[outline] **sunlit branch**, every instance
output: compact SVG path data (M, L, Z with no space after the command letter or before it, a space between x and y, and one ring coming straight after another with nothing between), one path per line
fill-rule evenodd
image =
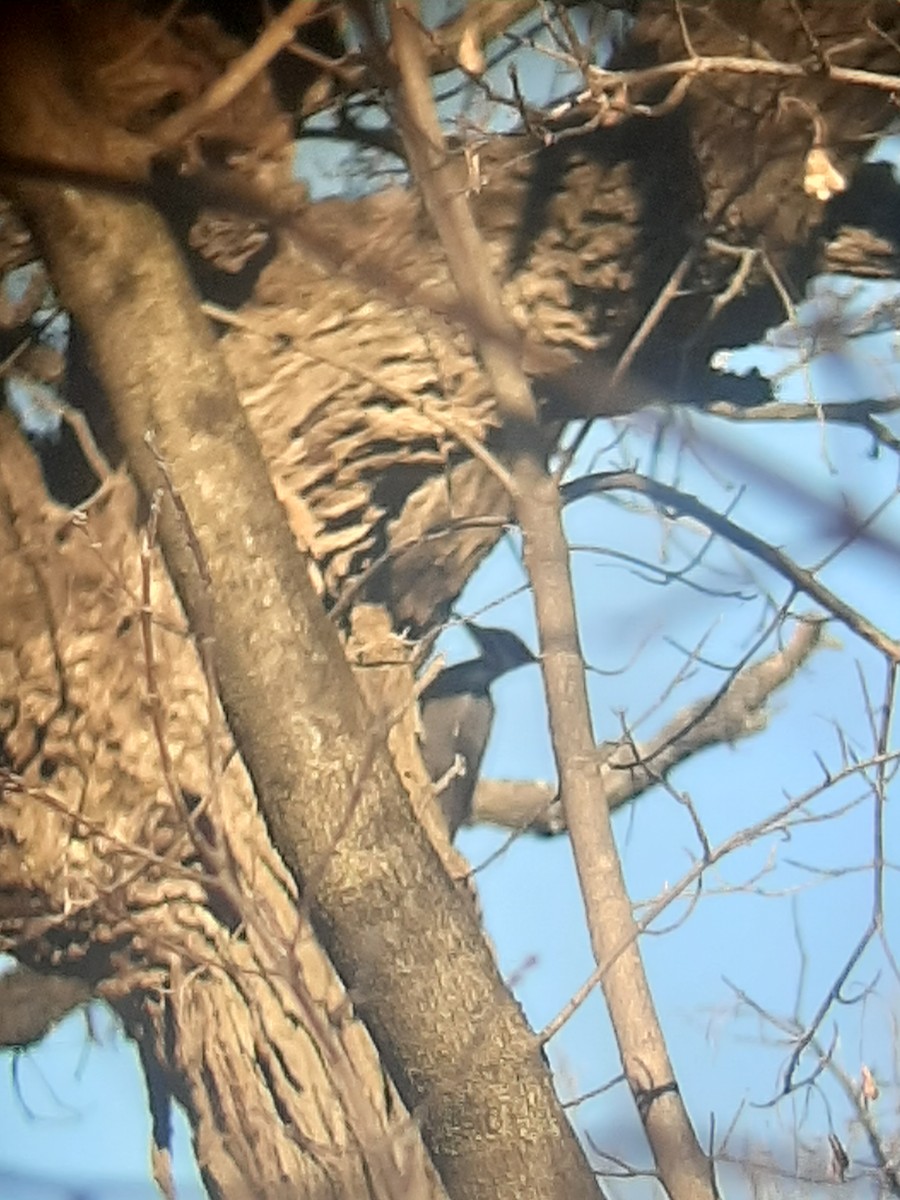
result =
M584 476L565 485L563 491L567 502L620 489L645 495L654 502L682 516L692 518L764 563L797 589L820 605L859 636L893 661L900 661L900 643L886 634L855 609L820 582L813 573L797 564L776 547L700 501L697 497L633 471L619 471Z

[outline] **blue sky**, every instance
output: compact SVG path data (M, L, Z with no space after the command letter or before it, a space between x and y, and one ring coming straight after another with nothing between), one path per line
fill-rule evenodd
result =
M789 1047L737 1001L733 985L782 1017L807 1021L865 927L871 910L873 799L859 776L811 802L811 817L857 802L843 815L747 846L709 872L699 902L672 933L642 938L642 949L680 1083L703 1141L714 1112L719 1139L735 1118L734 1148L788 1152L797 1132L811 1144L814 1164L825 1166L824 1138L834 1128L855 1154L863 1145L847 1124L848 1107L831 1081L772 1107ZM786 588L765 569L717 544L702 571L747 599L708 599L677 584L658 588L603 551L616 549L674 566L688 558L703 538L697 529L599 498L580 501L567 512L580 624L597 737L607 738L651 708L702 636L706 658L726 665L740 659L771 614L759 590L784 598ZM107 1014L99 1013L95 1040L88 1039L83 1017L75 1016L14 1064L8 1055L0 1095L0 1195L13 1200L55 1200L62 1192L30 1186L26 1177L90 1184L92 1196L152 1196L147 1170L149 1139L144 1101L133 1053ZM731 516L811 566L835 544L833 515L852 501L858 513L897 493L897 463L887 451L873 459L868 436L847 428L727 425L681 413L664 441L656 472L719 507L735 503ZM771 727L743 744L708 751L674 773L673 786L690 795L713 844L759 819L822 778L820 760L837 770L843 758L838 729L861 759L873 752L863 688L881 702L885 665L850 632L834 624L830 642L773 702ZM516 992L536 1029L552 1020L593 967L568 840L522 837L477 877L486 920L503 974L520 976ZM851 974L846 1003L828 1015L821 1032L851 1076L868 1063L885 1089L880 1115L897 1107L892 1022L899 983L875 947ZM631 893L637 903L676 883L699 851L685 807L660 790L613 818ZM483 771L493 777L552 778L553 764L539 672L529 666L497 686L498 719ZM857 338L838 355L782 377L785 399L895 394L894 334ZM548 1047L563 1099L573 1099L615 1076L618 1059L600 995L596 991ZM900 561L895 554L862 543L845 549L822 573L826 582L889 632L897 632ZM533 617L514 538L502 543L459 601L460 612L515 629L536 646ZM626 1157L647 1162L622 1086L576 1109L578 1129ZM653 414L634 424L604 465L650 463L655 428ZM722 683L722 672L700 667L645 725L651 733L684 704ZM460 847L476 866L506 841L499 831L478 829L462 833ZM178 1123L175 1166L188 1200L198 1193L183 1123ZM746 360L778 372L793 352L784 335ZM609 423L598 423L580 458L585 465L615 438ZM465 633L455 628L440 645L450 660L472 652ZM874 295L842 284L841 309L866 308ZM879 518L879 533L898 541L896 503ZM889 872L887 938L897 949L891 922L896 885ZM897 818L888 805L885 843L890 857ZM686 909L676 901L659 923L668 925Z
M759 1022L740 1014L729 981L781 1015L809 1018L866 925L871 908L871 871L821 878L792 862L831 871L861 867L872 860L872 804L864 801L844 817L794 833L789 844L773 837L740 851L708 873L705 894L682 927L662 937L644 937L642 947L680 1082L700 1131L712 1111L723 1130L742 1104L764 1104L777 1093L786 1047L761 1044ZM774 701L770 729L740 745L709 750L676 772L672 782L691 796L713 844L771 811L821 778L816 753L834 770L842 761L835 728L843 730L862 758L871 752L859 672L879 699L883 693L883 665L849 633L835 626L833 648L825 649ZM744 651L762 607L680 599L673 588L655 592L624 569L583 555L574 560L585 659L605 672L627 664L646 639L646 648L624 675L591 676L593 718L599 737L613 737L622 707L637 716L677 669L681 655L662 641L666 634L688 647L704 630L712 631L706 654L731 663ZM523 839L479 878L487 921L504 971L511 975L525 960L536 960L518 990L530 1018L540 1028L559 1010L592 968L568 843ZM866 472L865 488L882 497L896 490L896 465L888 459L872 464L865 438L849 430L828 432L827 443L842 467L835 476L823 465L815 423L803 430L739 429L740 450L780 470L779 461L803 464L802 483L834 499L858 492L858 475ZM637 902L676 882L700 850L684 809L660 790L614 818L631 894ZM487 774L547 777L552 768L535 668L505 682L496 737L484 767ZM850 993L881 975L876 993L866 1004L840 1009L841 1050L852 1075L864 1061L885 1078L892 1078L890 1006L897 990L881 956L871 951L851 978ZM890 631L896 624L900 562L862 547L845 553L827 573L829 584ZM616 1072L616 1055L599 996L552 1043L551 1059L586 1092ZM751 480L734 516L809 562L810 522ZM634 552L655 537L650 523L587 502L570 516L570 539L587 542L602 527L607 546L622 537ZM796 1114L786 1103L775 1109L745 1110L738 1128L770 1148L788 1140ZM597 1143L622 1146L614 1132L628 1106L616 1091L579 1112L579 1127L593 1130ZM504 840L498 833L476 829L460 842L474 863L486 858ZM715 686L714 672L703 672L664 708L667 715ZM858 779L813 803L820 814L867 793ZM817 1096L809 1114L809 1130L827 1134L826 1101ZM510 602L508 624L528 630L527 601ZM486 602L492 584L486 574L467 595L476 608ZM845 1138L840 1103L831 1095L835 1127ZM890 510L883 524L896 534L896 514ZM666 925L685 908L676 903L663 920ZM748 883L764 867L768 872L758 887ZM831 1018L822 1029L827 1042L834 1027ZM506 574L493 585L510 587ZM888 836L896 822L889 808ZM490 619L506 624L499 610Z
M836 790L835 802L862 796L861 805L838 820L742 850L708 874L706 892L683 926L665 936L643 938L643 951L681 1084L701 1133L712 1111L722 1131L742 1105L765 1104L776 1092L787 1049L764 1044L760 1023L741 1014L727 980L785 1017L795 1011L803 952L807 962L798 1012L808 1018L868 920L871 884L869 870L821 880L790 861L829 869L863 867L871 860L871 808L860 780ZM83 1017L73 1018L17 1063L17 1085L0 1088L0 1168L52 1178L110 1181L117 1195L124 1181L146 1178L147 1132L142 1094L131 1051L109 1018L100 1014L96 1042L87 1041ZM863 757L870 751L858 671L880 697L882 666L850 634L834 627L834 647L822 651L774 701L775 716L769 730L737 746L712 749L677 771L672 782L690 794L714 843L769 812L820 777L816 753L835 770L841 762L835 727L843 729ZM685 646L711 627L710 657L735 661L757 624L761 605L682 602L675 588L655 590L618 564L584 553L574 558L583 644L588 665L609 674L589 676L597 735L614 736L621 710L639 716L678 667L684 656L662 640L667 634ZM568 841L521 838L478 877L485 917L504 975L521 975L517 992L535 1028L550 1022L593 968ZM659 792L614 817L631 894L638 901L677 881L698 849L683 808ZM872 494L884 496L896 488L896 467L888 458L872 463L864 437L850 430L827 432L837 476L824 467L815 423L802 430L738 430L744 453L804 463L802 479L812 490L837 495L854 488L861 471ZM484 772L495 777L552 778L552 760L538 668L526 668L497 685L498 720ZM885 1083L892 1077L890 1007L897 989L879 955L870 953L852 979L857 990L882 974L867 1003L840 1009L840 1051L853 1075L866 1061ZM616 1073L616 1052L599 995L595 993L549 1047L566 1100L600 1085ZM873 620L895 625L900 563L862 547L848 551L830 568L830 586L855 596ZM568 514L572 542L627 545L632 552L658 553L660 525L601 501L583 501ZM752 481L734 516L802 556L811 523ZM577 1124L600 1145L641 1145L620 1088L578 1110ZM459 603L462 612L476 614L523 582L514 543L502 544ZM797 1115L784 1104L774 1109L745 1108L737 1129L769 1146L787 1143ZM524 592L485 612L485 620L517 629L534 644L530 599ZM464 831L460 847L477 866L506 840L499 831ZM648 726L649 732L687 701L712 689L713 671L687 685ZM826 1101L816 1096L804 1119L809 1133L828 1131ZM466 634L456 629L446 636L447 658L469 655ZM766 897L739 890L763 866ZM183 1131L176 1144L180 1175L192 1178ZM832 1095L834 1122L844 1136L841 1103ZM665 916L666 925L685 908L677 903ZM814 805L821 812L833 802L828 795ZM18 1184L9 1196L30 1196Z

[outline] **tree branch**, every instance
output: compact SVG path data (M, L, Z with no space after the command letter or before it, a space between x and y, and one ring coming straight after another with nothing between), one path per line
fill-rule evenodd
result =
M674 716L658 733L644 743L628 739L596 747L604 792L611 812L635 800L696 753L716 745L733 744L760 731L767 723L766 705L774 692L791 680L816 649L822 645L827 625L823 620L802 619L788 644L740 672L719 692L696 702ZM475 790L472 823L488 822L512 830L527 830L547 836L566 832L565 814L557 788L548 783L501 780L482 780Z
M397 119L414 177L446 254L451 276L470 315L469 326L491 383L501 420L501 445L515 482L515 511L523 536L524 561L534 590L544 678L562 795L597 963L625 944L602 981L625 1071L663 1181L673 1200L692 1200L709 1195L709 1165L695 1137L676 1084L637 945L635 925L606 806L601 803L585 679L576 630L577 625L560 495L545 467L538 412L516 348L516 332L506 312L482 237L475 227L458 164L447 154L433 101L414 7L410 0L396 0L392 7L392 47L400 78L396 87ZM394 74L384 62L386 81Z
M581 477L565 485L564 492L567 503L592 494L622 489L645 495L655 502L684 516L692 517L739 548L746 551L768 566L800 592L808 596L839 621L895 663L900 662L900 644L819 581L813 572L796 563L780 549L702 503L697 497L633 471L618 471Z
M159 468L145 441L150 433L188 516L209 576L205 582L171 494L163 496L159 541L197 637L213 639L223 707L254 782L270 832L301 890L314 880L314 893L304 896L323 942L351 992L405 1103L419 1121L431 1154L459 1196L519 1199L521 1178L529 1177L537 1195L594 1196L594 1180L558 1102L536 1041L498 974L468 897L452 884L417 820L351 675L336 633L312 588L260 454L179 255L158 215L142 202L75 187L21 181L14 196L41 242L58 293L86 334L132 469L148 499L160 486ZM83 133L78 101L47 68L40 87L19 77L16 38L4 38L0 111L33 103L27 126L74 144ZM27 155L34 150L17 122L0 120L0 150ZM43 109L51 94L69 113L69 127L61 131ZM84 159L99 152L94 143L77 147Z

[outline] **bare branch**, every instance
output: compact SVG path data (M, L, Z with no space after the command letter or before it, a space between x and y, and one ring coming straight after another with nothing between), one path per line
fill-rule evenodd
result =
M604 790L611 811L638 799L674 769L700 751L716 745L731 745L757 733L768 724L767 705L773 694L791 680L825 639L826 623L820 619L801 620L787 645L735 675L723 689L676 714L657 735L645 742L635 742L629 737L617 743L605 743L597 748ZM511 829L551 835L566 832L565 815L556 787L546 783L503 780L481 780L474 795L473 823L487 822Z
M635 472L610 472L580 478L566 485L564 491L567 502L589 495L623 489L646 495L656 502L682 515L692 517L769 566L799 591L803 593L894 662L900 661L900 644L868 620L865 616L818 581L813 573L795 563L776 547L705 505L693 496Z
M470 326L492 385L501 419L502 446L516 485L515 511L522 531L525 563L534 592L549 712L565 809L597 962L603 962L617 942L626 946L604 977L604 988L628 1081L666 1187L673 1199L710 1195L709 1165L694 1135L674 1078L634 935L635 926L606 807L600 802L586 686L578 642L576 618L559 490L544 466L537 408L514 347L516 333L506 311L454 161L448 157L428 84L417 22L410 3L399 0L392 8L393 48L399 70L398 121L411 167L441 241L460 297L471 312Z
M297 27L314 14L319 0L293 0L281 13L271 19L252 47L232 62L224 73L198 100L175 113L155 129L151 135L161 148L171 148L179 145L210 116L228 105L258 75L266 68L273 58L293 40Z

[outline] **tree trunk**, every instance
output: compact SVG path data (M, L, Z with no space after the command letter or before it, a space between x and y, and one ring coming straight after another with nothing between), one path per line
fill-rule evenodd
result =
M146 197L156 145L110 109L96 79L94 26L64 30L65 5L6 5L0 42L0 148L8 186L38 235L60 295L80 324L143 498L121 474L108 479L81 518L48 503L33 457L5 415L0 426L0 729L4 778L0 823L0 943L31 965L81 975L116 1007L140 1045L153 1099L157 1178L166 1181L166 1094L184 1103L211 1196L425 1196L439 1193L418 1129L451 1196L595 1196L595 1183L555 1098L537 1045L499 979L467 896L450 882L383 749L392 720L412 703L410 672L365 707L313 588L351 625L361 598L384 602L395 624L426 628L444 611L510 516L507 494L478 450L497 420L438 251L408 193L269 213L281 246L249 306L216 317L231 327L220 357L170 238ZM533 137L497 139L481 155L487 184L477 204L522 337L522 357L545 396L548 446L561 416L622 413L652 401L710 402L726 385L707 366L711 349L751 340L782 313L779 286L796 295L816 266L823 201L805 189L809 150L822 139L848 176L890 109L887 91L845 87L814 63L833 50L838 65L896 71L897 5L805 4L766 0L751 5L646 2L618 63L624 70L701 54L756 55L754 38L799 74L695 75L681 103L651 116L611 108L595 130L542 147ZM142 556L138 533L162 485L160 541L191 621L186 622L154 544ZM635 77L629 100L659 105L676 76ZM311 564L299 561L262 468L266 459ZM112 23L127 48L147 33L123 4ZM254 131L279 124L269 98L255 93ZM737 399L767 399L759 379L730 383ZM743 262L751 264L740 299L720 305ZM404 784L418 769L406 730ZM648 326L645 317L673 279L678 283ZM236 405L235 380L264 456ZM630 379L615 374L623 353L634 360Z

